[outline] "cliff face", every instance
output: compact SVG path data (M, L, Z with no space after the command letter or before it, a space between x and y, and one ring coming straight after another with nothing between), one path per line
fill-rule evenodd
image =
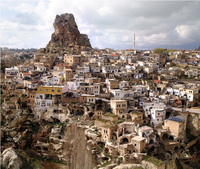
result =
M91 45L87 35L79 33L78 27L75 21L73 14L69 14L67 13L65 14L57 15L56 17L53 25L55 29L55 32L52 34L51 39L46 47L46 53L58 53L62 52L75 53L80 53L81 50L87 50L91 49Z
M63 147L63 153L64 157L69 165L68 167L71 169L93 169L97 164L96 160L95 159L95 155L92 155L91 150L91 145L90 147L87 143L87 140L84 131L86 131L82 128L75 125L71 125L67 127L65 133L65 141L66 141Z
M85 131L85 127L79 127L76 122L71 119L68 119L67 111L60 112L60 116L56 113L52 114L51 118L45 113L43 113L39 116L38 112L34 112L30 113L27 109L22 109L11 112L10 110L9 115L6 111L2 111L1 118L4 122L3 126L1 126L1 152L3 152L1 158L1 167L8 168L14 164L15 167L21 168L39 168L44 169L48 168L57 169L90 169L94 168L97 164L97 156L93 154L91 149L91 145L86 138ZM10 150L10 146L11 147L15 148ZM9 159L9 163L7 162Z

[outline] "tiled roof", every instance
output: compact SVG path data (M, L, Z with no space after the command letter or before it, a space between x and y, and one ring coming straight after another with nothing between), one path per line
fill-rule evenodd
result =
M30 73L23 73L23 75L30 75Z

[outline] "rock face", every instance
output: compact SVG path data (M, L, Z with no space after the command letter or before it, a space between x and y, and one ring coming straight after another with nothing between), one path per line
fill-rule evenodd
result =
M87 145L87 140L85 136L85 130L82 128L72 124L73 125L68 126L65 132L65 136L64 140L66 140L66 141L63 147L64 148L63 151L64 158L67 160L67 164L69 164L69 168L72 169L93 169L97 164L96 156L91 154L91 147Z
M58 15L56 17L53 25L55 29L55 32L52 34L51 39L46 47L45 53L55 53L66 52L74 54L76 54L81 53L79 52L83 50L87 50L91 49L91 45L87 35L83 34L80 34L79 30L74 18L73 14L69 14L68 13L64 14Z
M20 169L22 166L22 162L21 160L16 153L13 148L9 148L5 150L4 150L1 156L1 161L2 159L1 163L3 166L4 167L7 169Z

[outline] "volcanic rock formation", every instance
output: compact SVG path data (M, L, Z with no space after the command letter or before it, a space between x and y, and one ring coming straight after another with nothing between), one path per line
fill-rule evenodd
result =
M64 13L66 14L57 15L56 17L53 25L55 29L55 32L52 34L51 39L46 47L45 52L46 53L60 53L62 52L74 54L78 54L83 50L89 50L91 49L91 45L87 35L79 33L78 27L75 21L73 14Z

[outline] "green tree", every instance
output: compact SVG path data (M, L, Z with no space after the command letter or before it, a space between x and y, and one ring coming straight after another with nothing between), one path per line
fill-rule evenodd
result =
M153 53L156 53L162 55L167 55L168 53L167 49L161 48L157 48L153 50Z

